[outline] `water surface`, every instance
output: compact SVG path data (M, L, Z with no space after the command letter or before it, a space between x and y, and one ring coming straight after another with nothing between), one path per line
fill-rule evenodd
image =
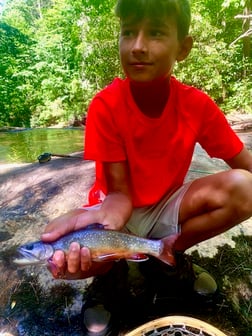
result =
M46 129L32 129L19 131L0 132L0 164L7 163L28 163L37 161L37 157L41 154L45 152L56 154L69 154L74 152L83 151L83 129L58 129L48 128Z

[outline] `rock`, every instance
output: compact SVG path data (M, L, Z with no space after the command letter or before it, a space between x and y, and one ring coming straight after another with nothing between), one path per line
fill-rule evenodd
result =
M88 191L93 183L95 174L93 162L63 158L54 158L48 162L43 164L37 163L21 165L0 165L0 259L0 268L2 287L1 296L5 291L5 301L0 302L0 311L3 316L14 316L11 306L16 304L8 301L8 297L13 294L22 283L26 284L31 277L36 279L34 285L31 280L30 288L31 292L36 294L33 300L39 299L41 295L46 297L52 288L66 284L75 289L76 293L71 303L67 302L64 312L71 314L76 314L82 303L81 296L92 279L82 281L64 282L55 281L47 270L34 267L16 271L7 255L16 246L39 238L47 222L71 209L81 206L86 203ZM233 236L242 235L252 235L251 218L231 230L219 236L197 245L189 251L191 253L196 250L203 256L212 257L216 254L219 246L226 244L235 247ZM228 168L223 161L209 158L200 146L196 146L191 166L186 179L187 181L220 171ZM35 314L39 314L39 322L34 318L34 326L27 320L12 321L13 325L19 323L21 329L28 323L37 330L31 329L30 335L40 335L38 325L45 325L41 317L45 312L41 306ZM252 133L241 133L240 136L250 150L252 147ZM81 335L78 331L78 324L70 333L71 325L66 333L62 332L61 335ZM43 335L50 335L50 329L43 331ZM1 334L1 325L5 325L6 321L2 322L0 316L0 336ZM47 317L48 321L57 317L53 316ZM4 329L14 333L15 327L11 329ZM10 287L6 286L7 281ZM55 324L56 328L60 326Z

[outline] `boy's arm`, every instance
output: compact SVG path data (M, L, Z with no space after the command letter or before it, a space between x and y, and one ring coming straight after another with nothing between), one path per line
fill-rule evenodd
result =
M126 223L130 216L133 208L131 198L128 167L126 160L121 162L103 163L103 170L105 175L107 187L107 194L99 210L91 210L80 213L76 219L74 228L68 231L76 230L84 227L90 224L98 222L103 225L107 229L117 230L121 230Z
M231 159L227 160L226 161L226 162L231 168L236 169L236 168L240 169L244 169L250 171L252 174L252 156L250 152L244 147L240 153Z
M107 186L107 190L108 194L102 204L101 209L104 217L102 218L101 223L107 228L111 229L120 230L126 223L131 215L133 209L132 204L130 188L129 173L128 165L126 161L110 163L103 163L103 168L106 180Z

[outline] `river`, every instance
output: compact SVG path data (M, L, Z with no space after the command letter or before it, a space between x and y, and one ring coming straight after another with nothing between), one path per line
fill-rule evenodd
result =
M66 128L62 129L56 128L45 128L41 129L37 129L15 130L0 132L0 164L13 163L29 163L37 161L37 157L43 153L48 152L54 154L69 154L75 152L83 151L83 129L79 128Z

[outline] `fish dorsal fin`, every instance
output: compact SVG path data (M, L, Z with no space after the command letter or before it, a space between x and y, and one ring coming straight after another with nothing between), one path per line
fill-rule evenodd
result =
M104 229L104 226L102 224L98 223L92 223L94 224L90 224L84 228L86 229L84 230L88 230L101 229L99 230Z

